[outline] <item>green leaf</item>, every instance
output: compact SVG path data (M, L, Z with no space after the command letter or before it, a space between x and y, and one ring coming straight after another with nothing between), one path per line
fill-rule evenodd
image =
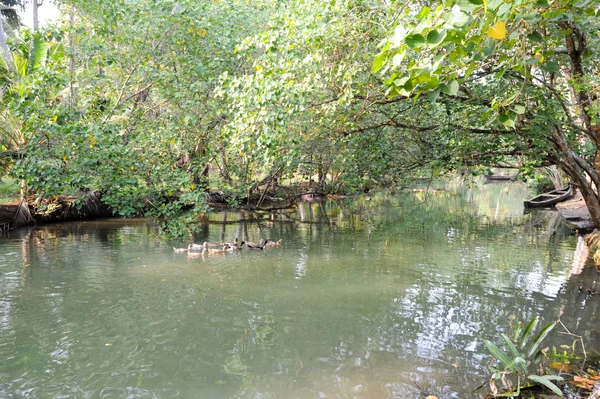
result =
M494 358L495 358L504 366L509 366L510 364L514 362L493 343L489 341L484 339L483 342L487 348Z
M29 66L30 70L31 70L45 64L47 57L49 44L37 33L33 41L33 46L31 50L29 61Z
M375 59L371 70L371 73L375 73L379 71L383 65L384 61L386 60L387 56L385 53L382 53L375 57Z
M401 65L407 52L403 51L394 55L394 56L392 59L392 65L395 67L397 67Z
M445 84L440 85L441 91L445 94L454 96L458 93L459 85L457 81L453 80Z
M510 351L512 352L513 356L517 357L521 355L516 347L509 337L506 334L502 333L501 335Z
M429 15L430 11L430 8L426 6L420 10L419 14L417 14L416 19L420 20L425 18Z
M405 40L406 43L409 47L414 49L422 47L425 43L425 39L422 35L418 34L414 34L414 35L407 36Z
M536 7L549 7L549 5L548 0L537 0L535 4Z
M441 92L440 88L437 89L427 94L427 98L428 98L430 102L435 103L439 97Z
M538 347L545 338L550 331L555 327L556 323L555 322L551 323L550 323L544 327L536 337L533 342L528 354L530 357L537 352Z
M410 78L411 77L407 74L406 74L401 77L394 80L393 83L395 86L399 87L403 87Z
M527 39L533 42L542 43L544 42L544 40L542 36L539 32L535 31L533 31L527 35Z
M555 61L550 61L545 64L540 67L550 73L555 73L559 72L559 64Z
M537 326L539 319L538 317L534 317L528 324L522 332L520 337L519 339L521 348L525 348L524 347L532 336L533 332Z
M462 12L459 6L455 4L452 8L451 12L447 16L447 18L450 24L454 25L456 27L460 28L466 25L469 21L469 15Z
M517 356L507 365L505 366L505 370L508 370L517 372L522 373L526 373L527 371L527 364L526 360L519 356Z
M521 115L525 113L525 107L521 105L516 105L513 110L514 110L514 112Z
M509 112L510 113L507 113L499 114L499 120L507 129L510 128L514 128L515 126L515 120L514 118L515 114L513 114Z
M499 6L503 4L503 0L488 0L487 3L487 9L491 11L495 11Z
M563 392L550 380L553 379L559 381L563 381L563 378L559 376L547 376L529 375L527 378L530 380L542 385L549 389L559 396L563 396Z
M444 30L439 31L435 30L431 30L427 36L427 42L429 46L433 48L437 46L445 39L446 35L446 31Z
M393 46L398 47L401 45L404 40L406 36L406 32L405 28L401 25L397 25L394 31L394 35L391 37L390 42L391 42Z

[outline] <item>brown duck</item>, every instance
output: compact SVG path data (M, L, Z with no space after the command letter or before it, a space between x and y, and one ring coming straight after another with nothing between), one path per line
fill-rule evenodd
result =
M267 247L277 247L281 246L282 240L282 239L277 240L279 241L271 241L267 240Z

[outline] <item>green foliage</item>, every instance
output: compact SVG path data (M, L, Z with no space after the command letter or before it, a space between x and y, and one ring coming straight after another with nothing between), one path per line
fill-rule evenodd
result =
M207 184L201 172L214 155L216 129L221 122L221 104L212 95L219 74L237 66L232 46L262 22L263 8L251 6L246 2L234 0L199 4L193 1L166 2L158 6L152 1L94 3L74 1L78 15L74 28L53 29L33 35L25 31L20 42L13 43L13 56L17 69L11 77L6 67L3 75L6 88L2 107L6 120L5 134L16 136L12 146L25 156L17 158L11 171L12 175L25 181L29 190L40 197L94 190L102 192L102 201L124 217L142 214L171 219L187 211L191 215L205 209L203 191ZM75 40L75 55L64 51L72 35ZM72 76L68 65L74 55L76 67ZM159 204L156 209L148 204Z
M4 178L0 184L0 204L4 204L14 202L20 200L20 188L18 183L12 179L8 178Z
M352 192L400 184L408 174L418 172L431 176L489 165L517 163L532 170L556 156L555 143L548 140L548 126L558 123L566 128L566 142L587 161L597 147L578 139L578 131L568 125L560 95L567 83L584 91L599 87L594 74L568 81L560 74L569 62L556 35L566 34L558 26L565 15L577 23L590 22L590 29L597 25L589 5L559 1L552 8L522 1L434 3L420 9L376 1L264 1L258 4L240 0L156 2L149 0L94 2L75 0L76 21L35 33L24 31L10 43L15 69L0 66L3 102L0 108L0 144L13 176L25 181L30 192L42 196L98 190L120 216L143 214L180 221L183 231L205 207L205 190L225 191L233 205L264 188L267 181L290 182L312 180L325 191ZM561 78L561 85L550 86L547 82ZM589 60L597 56L590 46Z
M556 323L550 323L544 327L536 334L535 332L539 322L539 318L535 317L525 326L519 323L516 327L512 338L502 332L501 337L504 341L502 349L492 342L484 339L483 341L488 350L491 354L498 362L493 379L501 381L510 392L497 396L518 396L521 386L521 380L528 379L549 389L558 395L562 396L562 391L557 387L553 381L563 381L562 377L555 375L545 375L541 376L527 373L539 362L542 354L540 350L540 346L551 330L555 327ZM517 391L513 392L510 386L505 384L506 376L514 373L517 377ZM492 388L495 389L495 383Z

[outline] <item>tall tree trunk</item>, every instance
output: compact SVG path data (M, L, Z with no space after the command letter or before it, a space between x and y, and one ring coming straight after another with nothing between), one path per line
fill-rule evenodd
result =
M77 104L75 84L74 85L75 77L75 31L74 27L75 15L75 6L71 4L70 11L70 32L69 36L71 52L70 67L70 106L71 110L75 108ZM35 4L37 0L34 0L34 4Z
M14 68L13 66L12 57L9 49L7 43L7 39L6 34L4 30L2 17L0 15L0 46L6 63L9 70L10 71L12 72Z
M38 30L39 26L39 10L38 10L41 3L42 2L38 3L39 0L33 0L32 4L33 8L33 31L35 32Z

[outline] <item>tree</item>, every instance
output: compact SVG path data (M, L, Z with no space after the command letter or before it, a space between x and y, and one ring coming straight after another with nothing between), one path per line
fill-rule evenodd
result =
M383 27L394 20L394 7L379 1L347 1L327 2L311 0L281 3L271 14L271 18L263 32L242 42L237 51L249 64L236 74L223 75L223 87L219 92L226 100L226 123L223 128L222 139L230 160L240 156L243 162L232 164L229 174L249 185L263 176L283 172L283 176L294 176L299 173L311 177L316 174L319 184L328 183L324 189L343 191L365 190L376 185L394 184L423 165L444 156L443 143L436 138L432 129L424 128L418 136L412 134L413 128L423 116L439 119L439 109L416 109L412 101L403 98L389 99L382 84L369 73L376 46L384 32Z
M600 203L598 197L600 157L598 46L599 11L594 3L574 0L536 1L463 0L454 2L437 2L418 8L406 2L391 33L381 44L381 52L375 59L372 70L386 77L389 96L410 99L421 107L437 107L449 116L435 127L455 154L469 154L461 162L466 165L503 163L512 163L527 171L540 165L557 164L580 189L596 226L600 227Z

